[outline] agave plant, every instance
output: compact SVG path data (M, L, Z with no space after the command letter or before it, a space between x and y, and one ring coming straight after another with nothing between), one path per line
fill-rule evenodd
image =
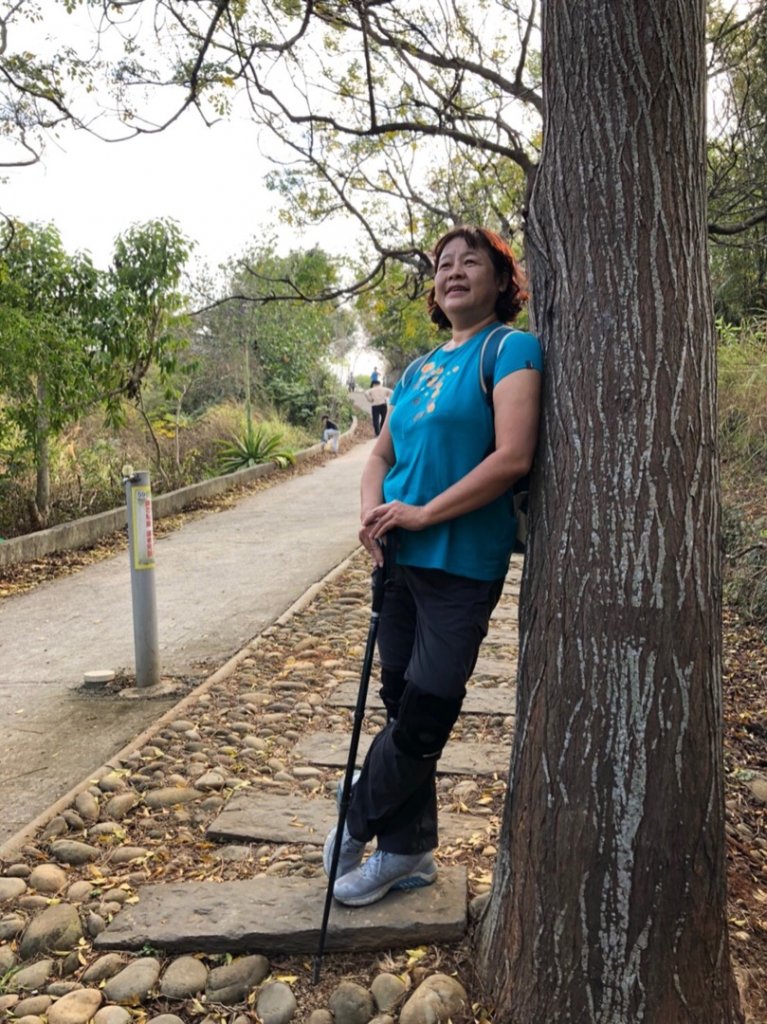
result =
M230 438L219 441L218 469L224 474L272 461L281 467L294 464L295 458L293 452L283 446L284 442L282 434L269 432L262 426L255 427L249 423L245 433L239 436L233 434Z

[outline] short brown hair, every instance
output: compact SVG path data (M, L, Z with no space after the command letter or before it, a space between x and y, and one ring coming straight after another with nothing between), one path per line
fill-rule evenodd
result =
M471 249L482 248L488 253L498 278L508 277L506 288L500 292L496 301L495 312L498 320L504 323L511 323L519 313L528 296L524 274L509 246L497 233L485 228L471 225L462 225L454 228L444 234L437 242L434 248L433 261L435 272L442 252L447 244L455 238L463 238ZM436 301L434 286L427 295L427 309L432 320L441 328L449 328L451 323Z

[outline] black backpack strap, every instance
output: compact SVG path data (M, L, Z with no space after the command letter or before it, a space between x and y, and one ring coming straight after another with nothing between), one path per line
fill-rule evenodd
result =
M480 354L480 387L492 412L493 402L492 398L495 368L498 354L509 335L515 333L513 329L500 324L489 333L483 342Z
M493 393L495 366L499 351L508 338L515 333L514 329L500 326L489 333L483 344L480 356L480 384L491 411L493 412L492 391ZM527 536L527 514L530 479L529 474L515 481L511 489L512 506L517 523L517 531L513 550L517 553L524 553Z

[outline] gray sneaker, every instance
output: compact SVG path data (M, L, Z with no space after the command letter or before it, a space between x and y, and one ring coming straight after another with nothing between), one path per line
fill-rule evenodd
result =
M353 838L344 825L344 831L341 843L337 873L337 879L359 866L364 855L366 843ZM323 865L326 875L330 875L333 851L338 826L334 826L327 835L323 850Z
M336 788L336 800L337 808L340 812L343 793L344 777L338 781ZM352 777L351 789L353 789L361 774L361 770L354 770Z
M334 896L337 901L348 906L365 906L381 899L391 890L408 890L430 885L436 880L438 870L431 851L412 855L391 853L377 850L362 865L338 878L334 887Z

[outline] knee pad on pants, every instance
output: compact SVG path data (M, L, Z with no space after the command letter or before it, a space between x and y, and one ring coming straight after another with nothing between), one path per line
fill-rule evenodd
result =
M439 757L460 711L462 701L458 699L447 699L423 692L408 683L401 700L399 711L392 735L395 744L404 754L423 759L435 759Z

